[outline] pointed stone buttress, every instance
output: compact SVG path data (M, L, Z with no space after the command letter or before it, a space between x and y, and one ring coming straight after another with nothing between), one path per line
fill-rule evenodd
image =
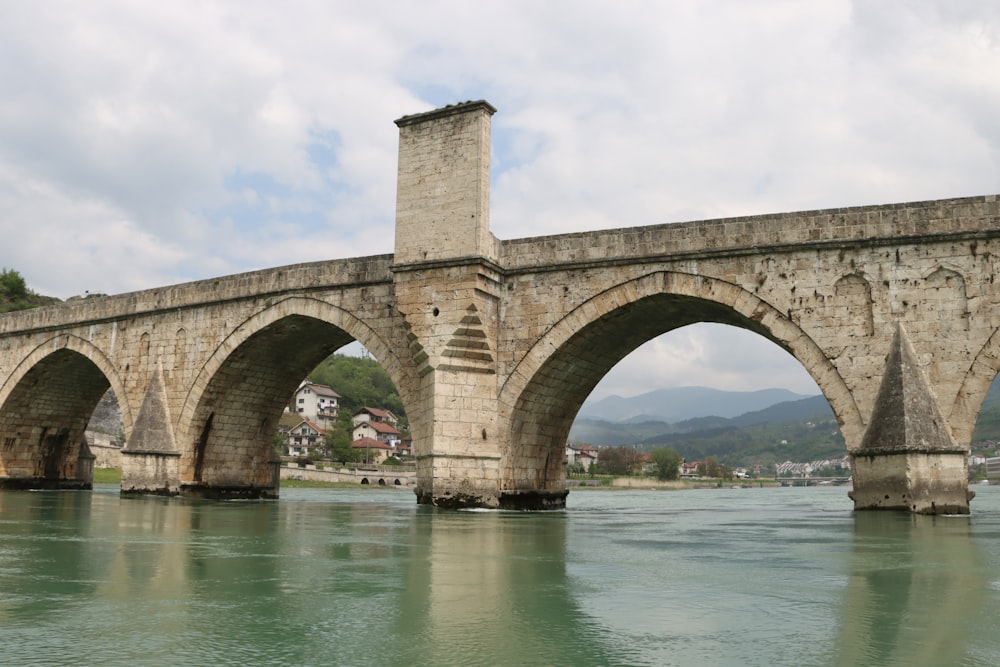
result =
M859 449L850 453L854 488L850 495L857 510L895 510L926 514L969 514L969 500L975 495L968 490L968 473L967 452L955 442L948 425L942 416L930 387L916 359L916 355L902 325L898 323L871 418Z

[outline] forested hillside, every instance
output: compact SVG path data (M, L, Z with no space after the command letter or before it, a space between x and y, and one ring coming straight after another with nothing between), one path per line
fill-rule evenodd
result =
M24 279L16 270L4 268L0 272L0 313L29 309L59 302L59 299L38 295L28 288Z
M578 418L573 425L571 442L601 446L629 445L641 450L651 450L660 447L671 447L688 460L699 460L716 455L722 464L744 467L759 462L765 464L786 461L804 462L844 456L846 447L828 403L821 395L797 401L788 401L729 419L718 417L702 417L677 422L649 421L639 423L606 421L597 419ZM976 446L986 442L1000 442L1000 381L995 381L982 405L972 440L972 451L987 451L993 448Z
M391 410L401 421L406 422L405 410L395 387L388 375L378 362L372 358L348 356L338 353L334 353L313 370L309 377L313 382L329 386L342 396L341 409L352 414L364 406Z

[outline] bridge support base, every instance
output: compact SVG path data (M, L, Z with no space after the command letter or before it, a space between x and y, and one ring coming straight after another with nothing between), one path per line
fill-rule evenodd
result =
M122 452L121 466L122 470L121 495L151 495L172 496L180 494L179 471L180 454L176 452L156 452L144 451L140 452L130 451L126 448Z
M970 514L969 502L976 494L968 489L968 467L965 452L945 452L857 453L851 455L854 490L848 493L855 505L855 510L886 510L907 511L920 514Z
M558 490L512 491L500 493L500 509L533 511L544 510L560 510L565 509L568 489Z
M92 484L91 480L59 479L32 477L0 477L0 489L11 490L92 490Z
M418 504L427 504L447 509L464 509L477 508L528 511L555 510L565 509L568 490L542 490L491 492L479 492L463 491L436 494L418 489L416 492Z
M277 487L246 487L236 486L228 487L199 484L182 484L180 490L180 495L189 498L212 500L243 500L276 499L280 496Z

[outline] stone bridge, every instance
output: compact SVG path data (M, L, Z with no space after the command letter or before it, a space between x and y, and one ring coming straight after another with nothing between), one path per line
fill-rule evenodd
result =
M551 508L564 506L566 494L564 446L575 413L603 375L637 346L663 333L696 322L725 323L758 333L790 352L811 374L835 412L852 458L855 508L968 513L967 452L979 407L1000 366L1000 210L996 196L803 212L630 228L502 241L489 229L490 104L470 102L400 119L395 253L283 267L0 315L0 482L9 487L87 487L89 463L82 433L95 406L109 386L118 398L125 424L122 493L271 497L278 494L278 469L270 446L278 418L297 385L322 359L350 341L359 341L380 361L395 383L410 419L418 461L417 500L447 507Z

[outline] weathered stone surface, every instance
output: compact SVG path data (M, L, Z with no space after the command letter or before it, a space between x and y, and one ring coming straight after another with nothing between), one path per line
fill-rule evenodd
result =
M658 335L695 322L717 322L745 328L775 342L800 360L829 400L851 452L859 453L855 479L907 479L892 507L951 506L966 482L960 479L976 415L1000 364L1000 207L996 196L777 214L499 241L489 231L489 130L492 106L477 101L401 119L396 253L288 266L0 316L0 479L52 484L76 482L80 437L96 402L109 387L118 399L127 440L150 450L169 432L142 427L140 414L152 390L173 436L176 455L133 452L122 490L277 492L270 440L281 409L300 380L326 355L356 339L384 365L406 407L418 460L418 500L495 507L535 497L539 506L557 506L566 491L564 445L573 416L599 379L634 348ZM899 324L910 342L901 357L896 398L877 399ZM911 391L913 374L903 367L918 368L926 391Z
M130 453L178 453L174 437L166 392L162 379L162 369L158 366L154 372L146 392L124 450Z
M897 509L926 514L968 514L972 493L967 490L968 469L965 449L958 446L941 414L902 324L898 324L886 361L884 372L870 422L859 449L851 454L854 486L851 496L857 509Z
M968 477L967 456L965 452L931 453L904 451L899 453L884 452L852 456L852 472L854 488L849 494L855 504L855 510L897 510L925 514L970 514L969 502L975 494L967 488Z

